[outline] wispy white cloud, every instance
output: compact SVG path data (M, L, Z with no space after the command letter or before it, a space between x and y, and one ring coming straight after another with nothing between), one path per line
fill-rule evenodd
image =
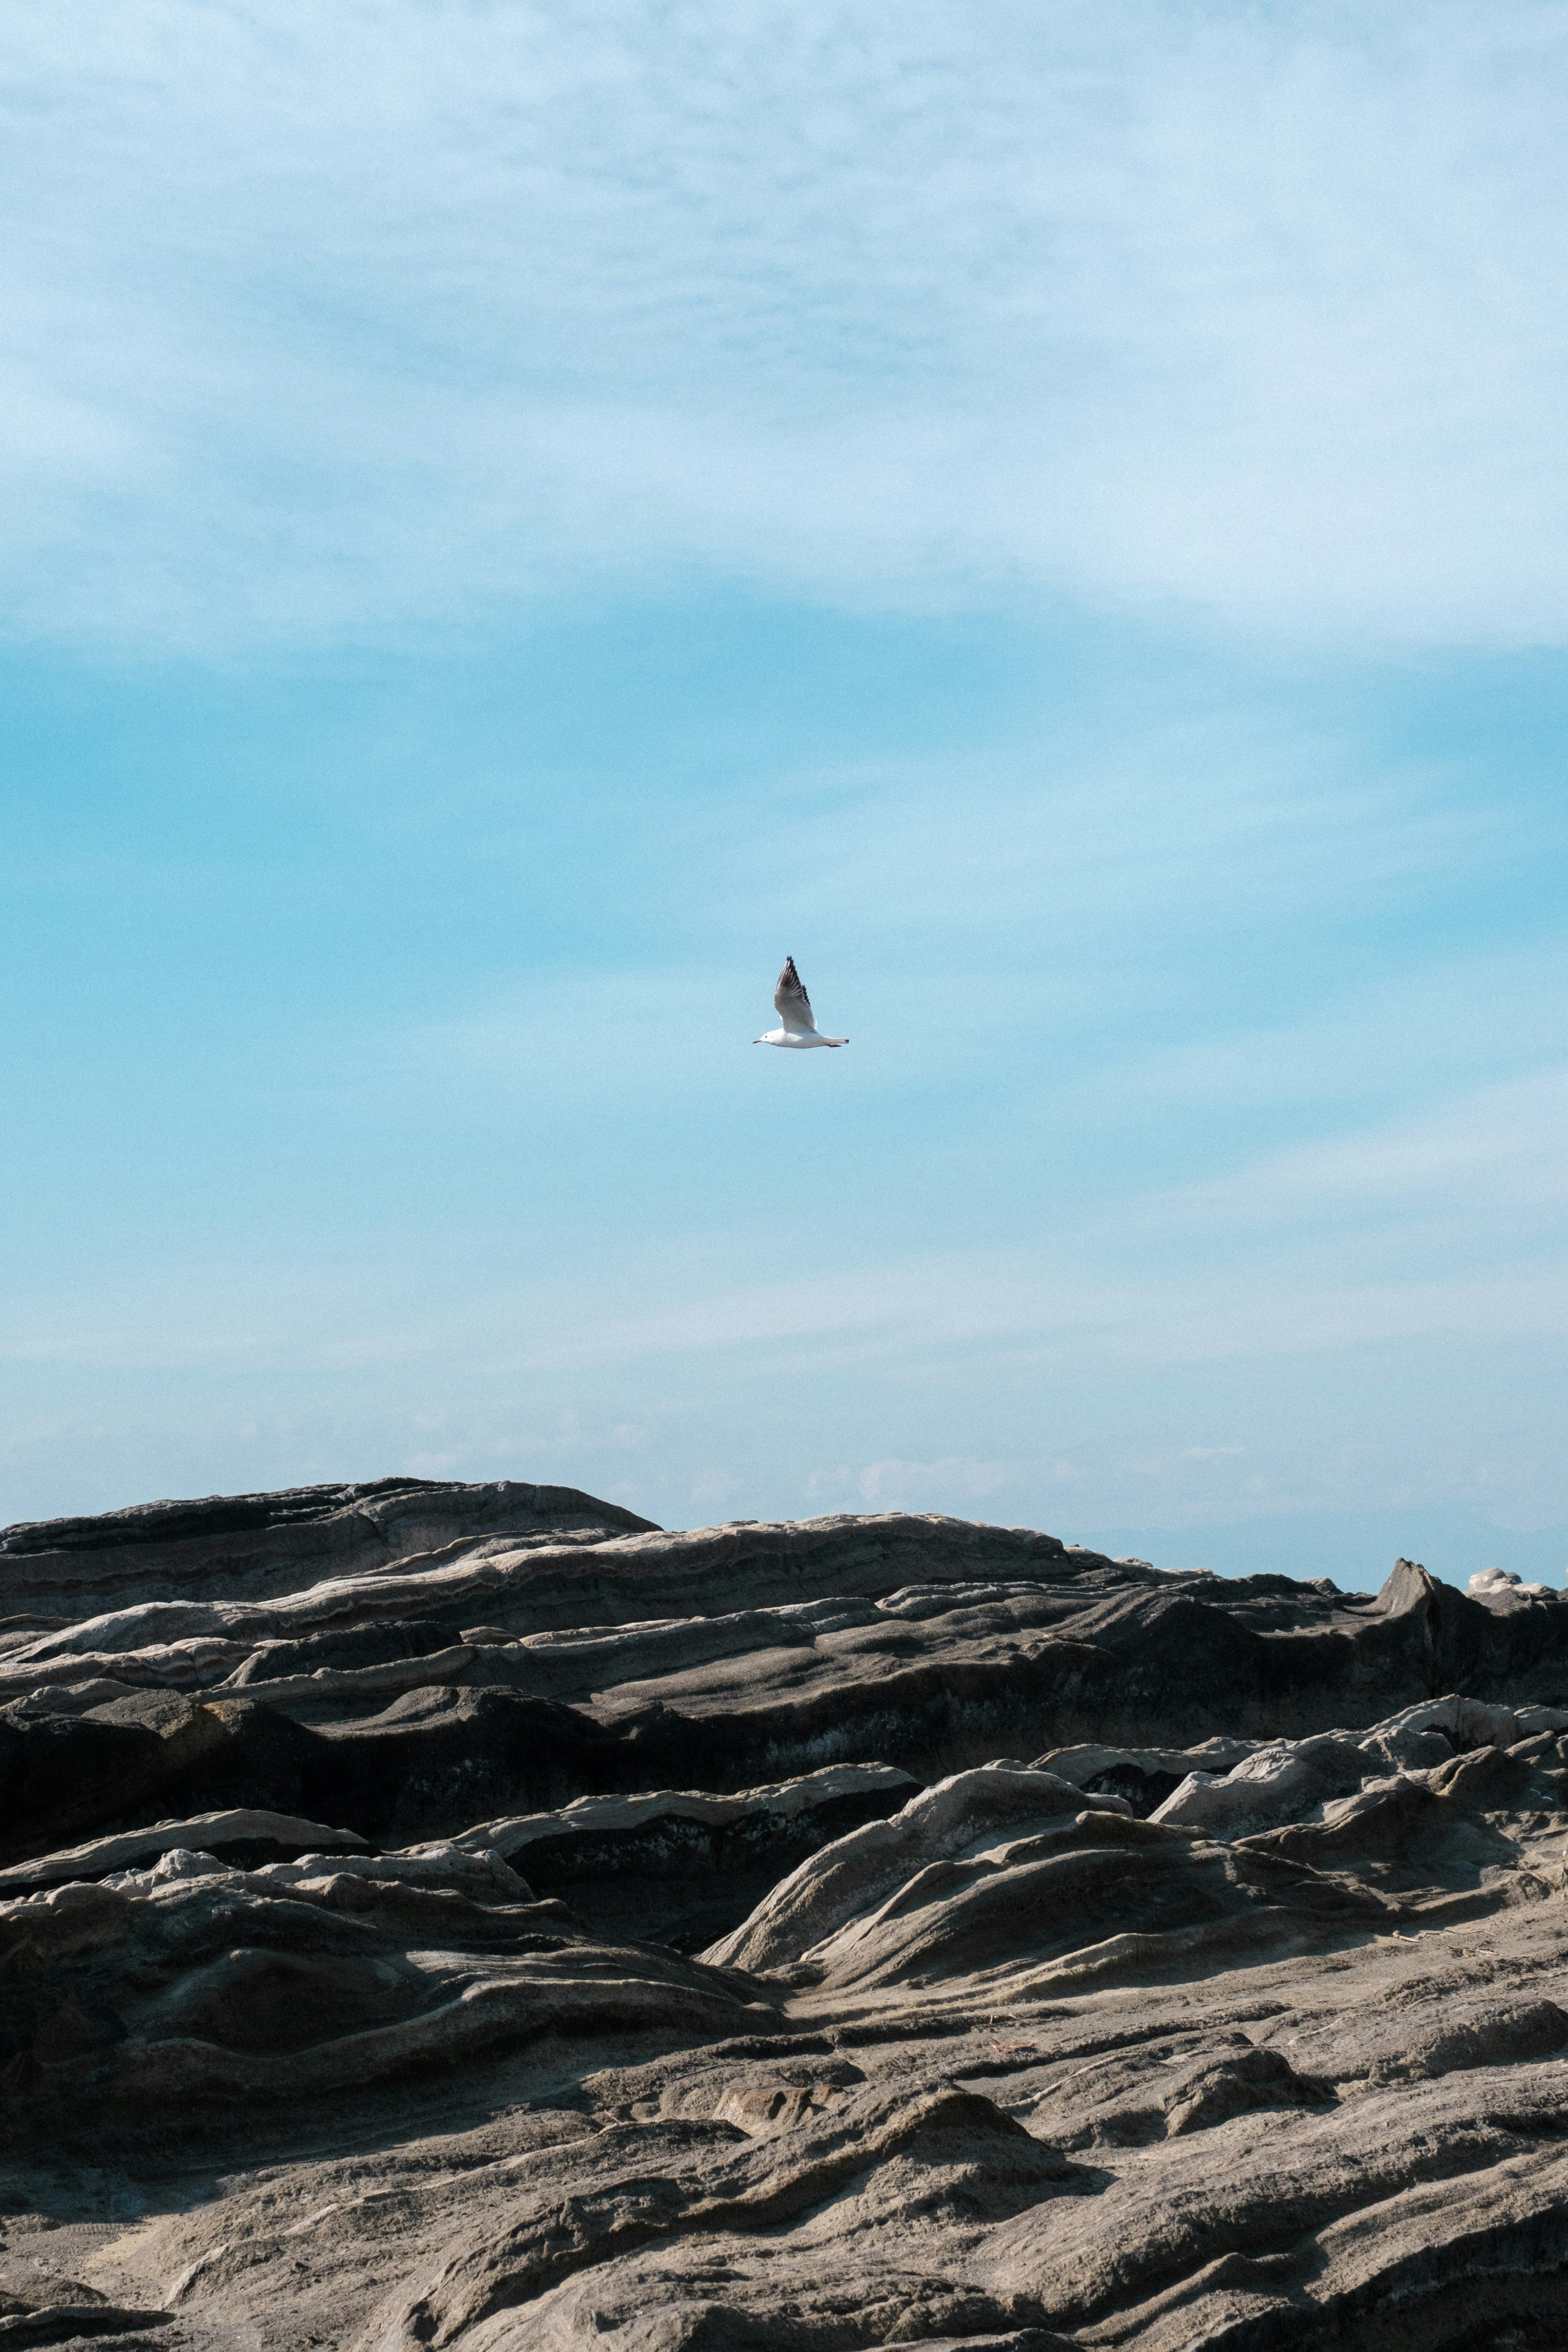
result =
M607 1096L645 1117L731 1101L784 949L798 955L825 1017L856 1041L854 1098L994 1082L1058 1122L1091 1132L1167 1120L1173 1110L1286 1106L1318 1116L1451 1090L1462 1077L1538 1063L1555 1049L1564 959L1553 947L1450 949L1439 931L1399 974L1312 969L1271 1021L1258 1020L1245 998L1207 1005L1161 1045L1184 971L1206 965L1217 937L1237 952L1347 919L1364 920L1555 845L1552 823L1518 807L1436 791L1420 767L1390 761L1368 782L1363 747L1325 727L1299 730L1268 708L1081 736L1047 733L1030 749L814 766L768 782L768 831L759 838L754 792L707 812L680 863L684 926L662 957L594 939L595 958L486 988L463 1005L365 1049L364 1083L423 1099L445 1116L513 1118L523 1087L536 1120L599 1117Z
M32 1298L14 1269L0 1354L18 1401L10 1458L55 1462L62 1493L163 1412L150 1481L209 1424L212 1484L416 1465L580 1476L664 1516L900 1500L1019 1517L1131 1492L1277 1505L1404 1476L1555 1494L1561 1450L1537 1370L1568 1338L1561 954L1539 940L1504 949L1510 888L1560 849L1550 810L1488 752L1451 777L1393 716L1290 693L1272 658L1243 711L1219 672L1029 719L886 736L914 750L858 758L804 728L711 793L662 778L680 847L605 856L588 914L452 969L438 921L409 951L427 1014L383 1034L372 988L351 1024L315 963L295 991L313 1007L267 1068L184 1090L128 1181L123 1244L66 1212L48 1238L51 1170L120 1165L110 1098L153 1129L139 1052L91 1002L78 1127L39 1176ZM1059 600L1353 645L1561 642L1568 629L1568 462L1560 425L1568 297L1568 9L1531 0L1405 8L994 6L467 5L467 0L16 1L0 26L9 356L0 385L0 628L249 656L371 631L424 644L522 598L718 577L868 607ZM750 1045L786 947L854 1052L781 1068ZM209 877L131 822L150 921ZM590 863L615 825L591 808L554 835L532 883ZM25 878L113 898L74 837ZM1298 1437L1300 1391L1329 1394L1355 1357L1362 1397ZM1421 1369L1452 1345L1467 1374L1428 1430ZM583 780L530 773L496 789L539 804ZM1492 1401L1476 1366L1510 1349L1527 1370Z
M1568 469L1560 428L1568 258L1561 173L1568 26L1555 0L1510 0L1481 13L1442 0L1379 18L1334 4L1280 13L1242 6L872 11L846 0L707 9L357 0L356 5L16 0L0 32L8 173L4 599L12 625L211 644L468 619L500 598L691 565L853 601L928 602L1041 590L1391 640L1559 641L1568 625Z
M1342 1232L1360 1218L1384 1225L1391 1217L1423 1242L1435 1218L1449 1236L1461 1226L1466 1264L1492 1255L1485 1238L1506 1217L1512 1227L1501 1239L1505 1254L1530 1254L1536 1237L1517 1221L1533 1212L1558 1222L1568 1197L1568 1066L1556 1066L1500 1084L1448 1096L1418 1112L1311 1141L1246 1165L1163 1202L1175 1218L1235 1232L1242 1225L1274 1225L1289 1231L1293 1247L1301 1248L1314 1223Z
M1453 1102L1450 1118L1465 1118L1478 1084L1511 1069L1536 1072L1552 1065L1563 1040L1561 1007L1568 994L1568 951L1552 944L1447 951L1439 931L1430 958L1405 971L1358 978L1353 986L1329 985L1318 1004L1266 1023L1229 1022L1206 1035L1137 1051L1088 1070L1063 1091L1063 1109L1089 1121L1184 1109L1234 1118L1256 1108L1276 1107L1332 1125L1358 1126L1394 1097ZM1345 887L1354 888L1361 869L1358 856Z
M691 1289L671 1268L645 1275L630 1308L626 1265L608 1265L599 1284L514 1283L454 1302L390 1301L369 1285L344 1285L324 1300L307 1281L265 1313L270 1275L234 1276L231 1298L203 1318L197 1299L126 1294L96 1308L65 1298L53 1320L17 1315L0 1346L0 1362L103 1370L293 1369L306 1390L317 1380L481 1367L489 1382L571 1376L685 1360L721 1381L724 1365L831 1374L839 1388L858 1370L963 1381L974 1349L984 1350L984 1386L1006 1388L1010 1372L1126 1363L1167 1364L1340 1349L1442 1333L1483 1340L1568 1335L1568 1252L1532 1256L1527 1268L1384 1276L1298 1249L1269 1260L1141 1273L1094 1258L1081 1232L1061 1249L910 1257L869 1270Z

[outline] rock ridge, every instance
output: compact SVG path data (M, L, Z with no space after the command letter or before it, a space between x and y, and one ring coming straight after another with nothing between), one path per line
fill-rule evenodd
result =
M923 1513L668 1531L568 1488L389 1478L22 1526L0 1544L0 2336L196 2351L466 2352L1264 2352L1330 2343L1371 2352L1511 2352L1568 2341L1568 1612L1562 1596L1481 1577L1464 1593L1402 1559L1376 1596L1268 1575L1223 1581Z

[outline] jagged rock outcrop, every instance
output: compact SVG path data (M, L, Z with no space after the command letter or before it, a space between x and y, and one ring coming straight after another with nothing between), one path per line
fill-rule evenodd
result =
M1168 1576L1032 1534L900 1514L667 1534L565 1490L388 1481L5 1531L0 1549L0 2342L158 2344L170 2352L861 2352L1096 2350L1511 2352L1568 2341L1568 1607L1549 1593L1489 1580L1461 1594L1405 1561L1373 1599L1281 1579Z

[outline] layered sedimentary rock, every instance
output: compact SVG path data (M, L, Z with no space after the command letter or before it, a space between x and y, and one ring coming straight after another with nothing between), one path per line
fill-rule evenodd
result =
M229 1599L289 1592L323 1575L371 1572L406 1555L497 1531L517 1539L560 1543L647 1530L652 1523L571 1489L499 1482L475 1486L408 1478L386 1478L359 1485L323 1486L246 1496L152 1503L89 1518L26 1523L0 1530L0 1588L8 1609L85 1615L96 1608L168 1599L183 1603L212 1594Z
M6 1530L0 1542L0 2342L534 2352L861 2352L861 2347L1426 2347L1489 2352L1568 2341L1568 1606L1547 1591L1489 1582L1464 1595L1404 1561L1374 1598L1268 1576L1225 1581L1103 1559L1037 1534L899 1514L668 1534L566 1490L387 1482Z

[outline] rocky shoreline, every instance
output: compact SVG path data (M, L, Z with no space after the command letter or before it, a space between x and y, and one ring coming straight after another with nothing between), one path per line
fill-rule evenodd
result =
M459 2347L466 2352L861 2352L861 2347L1358 2348L1496 2352L1568 2342L1567 1608L1562 1596L1491 1580L1463 1594L1402 1560L1375 1597L1279 1577L1175 1576L1021 1531L900 1513L670 1533L570 1489L405 1480L138 1509L0 1531L0 2342L158 2344L171 2352Z

